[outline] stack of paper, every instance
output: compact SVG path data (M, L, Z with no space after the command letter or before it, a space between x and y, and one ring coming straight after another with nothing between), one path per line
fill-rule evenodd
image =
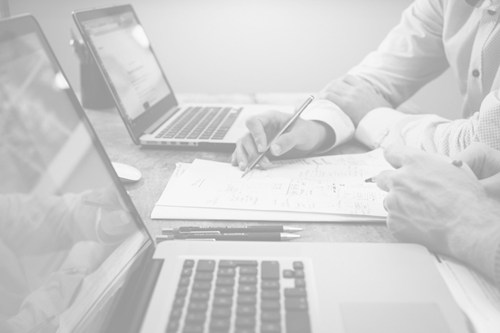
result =
M178 164L175 171L152 213L152 219L246 220L273 221L316 221L331 222L368 221L381 222L385 220L386 212L383 207L384 192L377 188L375 184L365 183L365 179L377 175L380 171L390 169L390 165L385 161L380 150L364 154L328 156L275 162L275 167L268 170L255 169L243 178L240 170L230 164L196 159L192 164Z

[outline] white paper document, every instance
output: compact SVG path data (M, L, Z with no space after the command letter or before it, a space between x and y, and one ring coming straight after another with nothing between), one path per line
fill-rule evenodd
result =
M199 160L195 160L191 165L179 164L158 202L152 214L152 218L199 219L234 219L237 214L239 220L306 221L361 221L384 221L386 214L382 204L385 193L374 184L364 183L365 179L391 168L383 158L380 150L366 154L329 156L276 162L274 168L267 170L256 169L242 178L242 171L227 163ZM250 213L242 218L242 211Z
M500 332L500 291L490 282L476 272L450 259L441 258L437 265L455 300L462 310L468 317L475 329L476 333L496 333Z

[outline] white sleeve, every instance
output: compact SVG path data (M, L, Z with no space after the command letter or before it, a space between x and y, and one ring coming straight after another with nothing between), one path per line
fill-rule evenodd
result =
M389 130L393 127L396 122L405 116L405 114L399 111L390 108L382 107L373 110L366 114L360 122L355 132L355 139L372 149L379 148L382 141L388 134Z
M323 122L332 129L335 135L335 139L334 142L325 142L316 153L323 153L351 139L354 135L355 128L350 118L334 103L328 100L315 100L302 115L302 118L306 120L311 120Z

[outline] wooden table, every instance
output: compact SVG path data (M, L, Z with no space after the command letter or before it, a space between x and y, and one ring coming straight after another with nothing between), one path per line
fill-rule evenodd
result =
M226 162L230 161L231 153L227 153L204 151L143 148L134 144L128 134L123 123L115 109L101 111L87 110L88 115L111 160L131 165L139 169L144 177L138 182L126 187L141 216L150 230L154 234L161 234L161 227L178 227L182 225L217 226L228 225L256 225L260 222L227 222L205 221L153 220L149 218L155 203L159 198L175 168L177 162L192 163L196 158ZM340 223L321 223L302 222L288 224L303 228L300 239L295 241L332 242L395 242L384 224ZM210 95L194 94L177 96L180 103L195 102L279 104L288 104L299 105L309 94L294 94L252 94ZM366 151L365 147L354 141L332 150L332 154L347 153L357 153Z

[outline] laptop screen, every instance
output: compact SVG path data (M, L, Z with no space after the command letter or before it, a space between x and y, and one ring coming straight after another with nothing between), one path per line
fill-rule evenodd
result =
M103 301L111 296L136 256L151 244L147 231L138 218L137 213L121 185L87 121L34 19L28 16L0 22L0 332L72 332L92 313L100 312ZM93 332L104 322L96 320Z
M160 67L152 51L149 40L143 28L139 23L133 12L125 11L81 22L89 42L96 53L96 58L119 103L129 121L132 122L168 96L171 92Z

